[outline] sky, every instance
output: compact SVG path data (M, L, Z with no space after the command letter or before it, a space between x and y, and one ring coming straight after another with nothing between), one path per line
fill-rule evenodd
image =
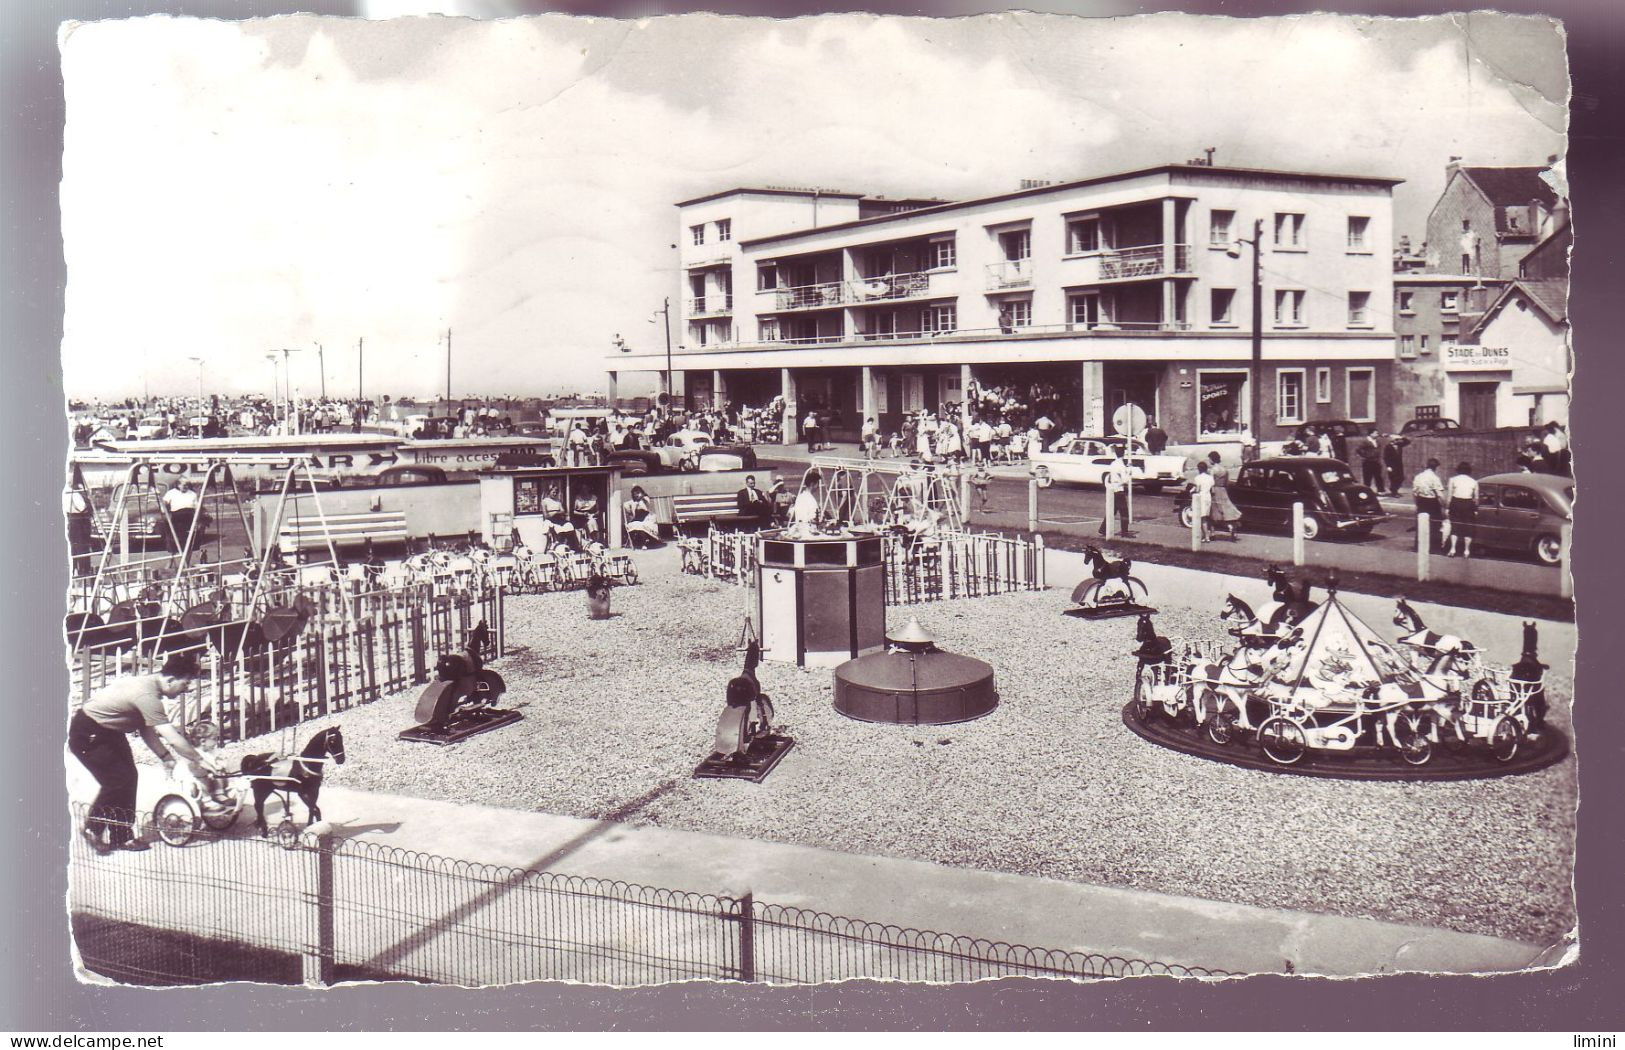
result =
M1390 176L1407 180L1395 192L1396 230L1419 241L1451 155L1483 165L1537 164L1565 149L1568 83L1560 24L1488 13L1404 20L1325 15L1232 19L1167 14L1111 19L1010 13L947 19L844 15L780 21L699 14L633 20L583 17L326 19L302 15L237 23L160 17L69 25L61 33L67 108L62 205L68 280L63 363L67 395L82 398L188 392L271 393L275 351L298 393L342 395L418 395L445 390L447 329L457 396L601 391L613 338L653 348L664 338L649 316L673 297L673 340L679 342L676 201L739 185L813 185L856 192L961 199L1015 190L1023 178L1066 180L1189 159L1214 146L1217 164ZM646 392L654 376L622 378L622 395Z

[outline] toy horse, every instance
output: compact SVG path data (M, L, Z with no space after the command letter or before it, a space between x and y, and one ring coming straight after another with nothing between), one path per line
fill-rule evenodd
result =
M753 639L747 646L744 671L728 682L725 697L726 705L718 720L712 759L721 758L737 763L745 761L752 745L757 739L771 734L774 709L770 698L761 692L755 671L760 661L760 645Z
M1442 635L1428 629L1418 613L1408 603L1404 597L1398 597L1393 624L1412 632L1399 638L1399 643L1428 654L1433 659L1426 673L1435 674L1448 671L1454 663L1477 654L1479 650L1472 642L1454 635ZM1526 644L1528 640L1528 631L1526 627Z
M307 808L309 817L307 824L321 820L318 800L327 762L345 763L344 743L340 727L332 726L312 737L297 759L278 759L268 753L246 755L241 762L241 772L251 778L256 815L256 826L262 836L269 834L264 812L265 801L274 791L283 794L285 819L291 822L291 811L288 807L288 793L296 794Z
M1092 545L1085 545L1083 552L1090 563L1092 578L1086 578L1074 589L1071 599L1075 604L1091 609L1102 604L1102 599L1113 580L1121 583L1121 590L1111 600L1136 604L1139 600L1135 588L1142 594L1147 594L1148 590L1143 582L1131 574L1132 562L1127 558L1116 560L1110 559L1098 548Z
M1279 606L1273 619L1291 623L1301 622L1316 607L1310 598L1313 586L1308 580L1302 581L1296 591L1284 570L1272 565L1266 570L1266 581L1273 585L1273 599Z
M1170 640L1157 634L1150 613L1139 615L1136 628L1136 640L1141 646L1131 654L1138 658L1142 667L1158 664L1170 664L1174 662L1174 646Z
M440 730L465 713L494 705L505 692L505 682L496 671L484 669L480 654L487 642L489 631L485 621L481 620L471 633L462 653L443 654L436 663L436 680L425 689L417 704L415 716L424 728Z

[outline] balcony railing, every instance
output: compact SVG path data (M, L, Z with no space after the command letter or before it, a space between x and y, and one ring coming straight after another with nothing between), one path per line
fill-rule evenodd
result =
M1190 246L1182 244L1174 245L1174 263L1171 271L1166 267L1165 245L1157 244L1104 250L1096 255L1098 266L1098 279L1102 281L1135 279L1190 272Z
M843 282L836 281L797 286L785 286L758 290L758 295L770 295L774 297L772 309L785 310L840 306L845 300L845 287Z
M848 302L855 304L901 300L931 295L930 275L927 271L897 274L887 274L858 278L847 285Z
M769 336L762 339L763 344L774 345L811 345L841 343L846 340L846 335L838 333L804 336Z
M998 290L1031 286L1032 280L1032 267L1030 259L1008 259L1002 262L988 265L986 269L988 275L987 286L989 290Z
M729 294L691 297L688 301L688 317L723 316L731 314L733 309L733 296Z

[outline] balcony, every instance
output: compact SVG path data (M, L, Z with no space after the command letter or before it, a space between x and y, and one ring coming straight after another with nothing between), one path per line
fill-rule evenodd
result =
M987 265L987 290L992 291L1030 287L1032 283L1032 267L1030 259L1008 259L1003 262Z
M1165 244L1154 244L1113 249L1104 249L1083 257L1094 262L1096 267L1094 278L1095 282L1125 281L1190 273L1190 245L1174 244L1174 265L1170 270L1166 264Z
M733 297L730 293L716 295L691 297L687 302L687 316L691 318L730 316L733 310Z
M783 336L764 336L761 341L763 345L772 346L782 346L789 345L796 346L837 344L847 341L846 335L837 333L819 335Z
M792 310L826 308L840 306L846 299L844 282L837 281L797 286L783 286L758 290L758 296L772 296L772 306L759 308L758 312L774 312Z
M932 293L930 272L922 271L909 273L876 275L872 277L859 277L847 285L847 302L857 305L879 302L886 302L929 297Z

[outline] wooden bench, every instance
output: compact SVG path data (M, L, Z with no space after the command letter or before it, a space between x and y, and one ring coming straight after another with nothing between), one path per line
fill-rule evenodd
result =
M705 523L710 522L740 524L752 520L738 515L736 494L723 492L706 494L681 494L670 496L675 529L680 535L689 523Z
M406 542L408 538L405 511L369 511L329 515L324 519L318 516L293 516L284 523L278 533L278 541L285 554L324 547L330 537L335 548L362 546L369 540L381 544Z

